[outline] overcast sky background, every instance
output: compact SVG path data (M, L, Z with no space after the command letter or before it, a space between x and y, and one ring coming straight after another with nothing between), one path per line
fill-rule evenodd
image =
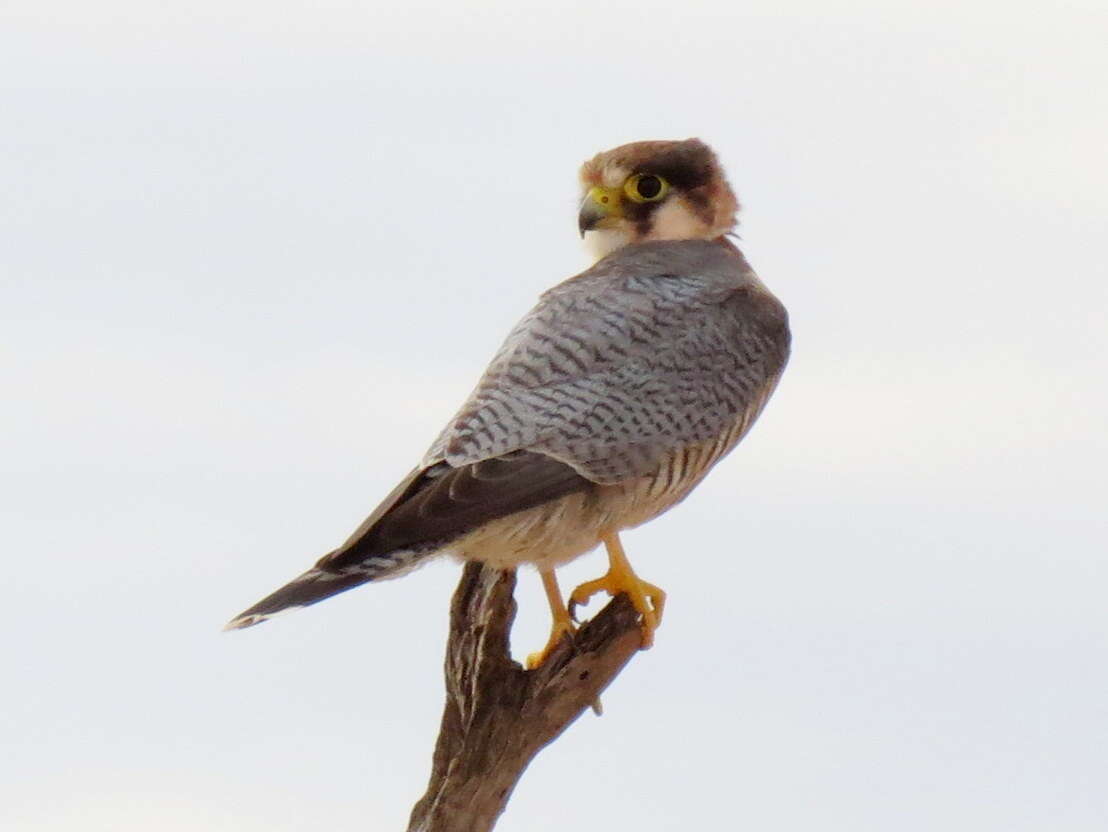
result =
M1101 2L562 3L539 11L517 2L376 4L371 2L6 2L0 5L0 489L5 580L0 617L0 828L22 832L209 830L216 832L400 829L425 785L442 702L441 659L448 601L460 570L447 561L246 632L220 634L222 623L342 541L416 459L474 383L500 339L542 291L588 264L575 236L576 166L598 150L636 139L700 136L717 149L743 202L742 248L792 313L794 359L755 431L682 507L625 537L640 574L671 592L665 626L605 695L605 717L587 715L530 767L497 829L518 832L576 829L927 830L1102 830L1108 827L1108 647L1106 289L1108 13ZM536 576L522 574L515 645L520 656L542 644L548 617ZM596 553L566 569L565 585L602 572Z

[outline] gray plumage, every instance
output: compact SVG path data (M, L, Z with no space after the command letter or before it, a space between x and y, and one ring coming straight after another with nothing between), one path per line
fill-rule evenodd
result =
M317 566L236 618L228 627L248 626L286 608L308 605L357 584L406 572L423 560L445 551L506 566L528 561L550 568L595 546L601 531L637 526L681 500L750 427L773 390L788 358L789 336L786 313L732 244L723 239L659 241L624 246L581 274L548 291L508 336L468 400L434 443L420 464L342 546L322 559Z
M650 473L675 447L718 437L741 415L758 409L783 368L789 347L785 309L763 286L737 249L721 242L692 240L646 243L622 248L582 274L551 289L509 335L466 404L433 445L422 462L427 467L443 460L455 468L517 450L539 451L561 461L595 483L613 483Z

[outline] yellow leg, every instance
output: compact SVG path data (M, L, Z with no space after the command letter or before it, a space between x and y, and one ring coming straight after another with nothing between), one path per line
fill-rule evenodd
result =
M576 628L563 601L554 570L544 571L540 570L540 574L550 607L552 616L552 627L550 636L546 645L542 651L530 654L526 660L525 665L527 669L532 669L542 664L553 650L560 644L564 636L568 635L571 639Z
M592 596L603 590L613 596L625 592L641 616L642 640L642 649L647 649L653 644L654 632L660 623L667 594L658 587L643 581L635 574L625 554L617 533L613 532L601 537L609 556L609 570L603 577L580 585L570 595L569 612L572 617L576 605L587 603Z

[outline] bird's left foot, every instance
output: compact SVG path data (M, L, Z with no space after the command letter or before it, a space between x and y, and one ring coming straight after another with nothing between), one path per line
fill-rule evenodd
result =
M572 644L576 627L563 602L554 571L552 569L539 571L550 607L552 618L551 633L547 643L541 651L528 655L525 661L526 669L531 670L536 668L545 662L552 652L561 644L564 637L568 636Z
M641 617L642 642L641 649L647 649L653 645L654 632L660 624L667 594L662 589L639 578L630 566L617 536L613 534L602 538L608 550L610 564L608 572L600 578L581 584L571 593L568 608L569 616L575 618L575 606L586 604L596 594L603 591L614 597L621 593L626 593Z
M560 646L564 638L568 637L572 645L576 627L563 607L561 616L555 617L548 642L541 651L529 654L525 661L525 669L532 670L543 664L554 650Z

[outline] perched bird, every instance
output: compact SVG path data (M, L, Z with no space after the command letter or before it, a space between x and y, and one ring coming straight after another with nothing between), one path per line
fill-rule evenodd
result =
M326 555L312 568L233 619L227 629L252 626L280 612L309 605L363 583L399 576L443 553L504 568L534 563L540 574L554 618L546 648L527 661L534 667L573 629L572 609L598 592L627 593L640 614L643 647L649 647L663 611L665 592L637 577L622 550L618 532L653 519L683 499L750 428L773 391L786 364L790 339L786 313L726 235L735 228L738 204L713 151L700 140L636 142L600 153L582 166L579 229L602 258L588 270L547 291L508 336L471 395L416 467L339 548ZM601 544L608 550L608 573L577 588L564 606L554 569Z

